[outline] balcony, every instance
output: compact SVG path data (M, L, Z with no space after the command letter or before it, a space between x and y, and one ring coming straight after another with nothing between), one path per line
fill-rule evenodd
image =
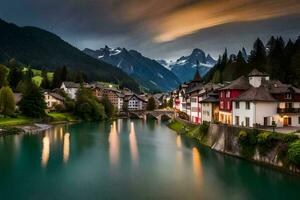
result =
M277 108L277 113L281 114L288 113L300 113L300 108Z

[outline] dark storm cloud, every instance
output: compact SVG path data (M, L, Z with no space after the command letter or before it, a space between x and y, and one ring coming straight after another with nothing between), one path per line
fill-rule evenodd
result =
M161 57L172 58L186 53L196 47L209 51L215 56L223 51L226 46L233 53L243 46L250 47L254 39L259 36L266 40L270 35L282 35L286 37L296 37L300 31L299 21L300 17L300 4L298 0L171 0L47 0L12 0L0 2L0 17L7 21L16 23L20 25L29 25L41 27L56 33L69 42L80 48L88 47L93 48L99 48L106 44L113 46L122 46L139 50L148 56L157 58Z

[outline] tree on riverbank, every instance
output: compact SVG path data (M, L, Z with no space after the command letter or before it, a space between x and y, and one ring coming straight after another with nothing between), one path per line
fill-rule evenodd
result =
M4 87L2 87L0 91L0 113L5 116L10 116L14 114L16 105L15 103L15 99L14 98L13 93L10 87L6 86Z
M105 95L100 102L101 102L101 103L104 107L106 116L109 118L113 117L114 113L114 107L113 105L107 96Z
M20 108L20 111L26 116L32 117L35 118L41 118L45 116L46 102L45 104L44 96L41 91L34 83L30 82L27 86L22 94L22 98L19 104Z
M156 103L154 97L150 97L148 100L147 107L145 108L149 111L152 111L156 109Z
M85 120L101 120L105 118L105 113L103 105L99 102L97 98L93 95L91 90L83 87L78 90L76 99L75 108L75 114L81 118Z
M0 88L4 86L7 86L8 85L7 78L9 71L7 67L3 65L0 64Z

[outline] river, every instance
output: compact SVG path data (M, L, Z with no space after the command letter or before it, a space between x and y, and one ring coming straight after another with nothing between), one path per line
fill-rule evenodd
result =
M191 139L178 135L167 127L164 123L160 123L156 121L149 121L120 119L113 122L83 123L68 125L59 125L41 134L29 134L0 137L0 200L29 199L43 200L62 199L156 199L226 199L232 200L239 199L300 199L300 177L291 176L265 167L256 165L250 162L218 153L197 144Z

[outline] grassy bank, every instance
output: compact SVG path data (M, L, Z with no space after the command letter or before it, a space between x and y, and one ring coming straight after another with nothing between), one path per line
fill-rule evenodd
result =
M15 116L17 117L4 117L0 118L0 126L15 126L29 124L34 123L35 121L34 119L20 115Z
M200 143L205 144L206 144L206 137L208 130L208 124L194 125L177 120L174 120L168 124L168 127L173 130L180 134L183 134L187 136L195 139L199 141Z
M48 116L52 119L49 121L54 122L71 122L78 121L78 117L77 119L73 114L67 113L62 113L50 112L52 113L48 113Z
M53 113L48 113L46 118L45 120L41 119L36 119L27 117L22 115L18 115L14 117L4 117L0 118L0 127L7 127L18 126L27 125L39 122L43 123L44 122L71 122L78 121L78 118L77 118L73 115L69 113L61 113L51 112Z

